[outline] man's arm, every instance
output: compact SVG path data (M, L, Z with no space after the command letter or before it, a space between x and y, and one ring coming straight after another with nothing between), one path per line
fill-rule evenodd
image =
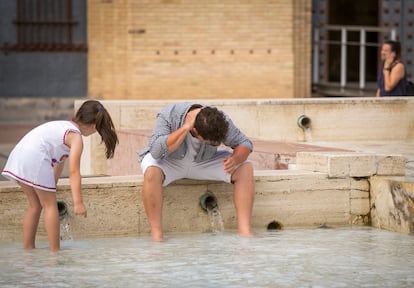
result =
M239 164L240 164L247 160L247 159L251 152L250 148L245 146L237 146L233 151L233 152L232 156L223 159L223 164L225 172L231 174L235 171Z
M233 153L231 157L237 165L242 163L247 160L251 152L250 148L245 146L237 146L233 151Z
M249 138L237 127L235 125L229 117L226 118L229 124L229 128L227 137L224 143L227 146L231 147L233 150L232 156L224 159L223 160L224 169L227 173L232 174L238 166L245 161L246 161L250 154L253 150L253 144Z
M160 112L157 117L156 121L150 141L149 146L149 151L154 159L159 159L164 157L178 149L185 139L189 131L193 128L195 117L200 110L201 109L194 109L187 113L185 120L183 125L177 129L170 118L168 113L164 113Z
M189 111L186 116L183 126L178 129L170 134L169 135L166 142L168 150L171 152L175 151L182 143L185 139L187 135L192 129L194 126L195 119L197 115L200 111L202 109L196 109Z

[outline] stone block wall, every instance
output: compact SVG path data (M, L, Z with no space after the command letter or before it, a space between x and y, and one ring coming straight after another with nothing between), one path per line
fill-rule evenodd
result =
M398 175L404 175L404 167L394 168L382 161L370 161L367 166L366 155L347 153L332 156L337 165L330 165L329 157L323 152L298 152L297 170L255 170L255 199L252 218L252 230L266 229L268 224L275 221L279 223L285 228L367 225L371 225L371 216L373 226L400 232L413 233L413 183L407 180L388 180ZM73 238L132 235L149 235L149 226L141 199L143 175L117 176L83 178L82 193L88 212L87 218L73 216L72 198L68 179L61 179L58 186L57 199L66 202L69 208L71 230ZM217 198L225 229L229 231L237 229L236 213L233 202L233 186L224 182L187 180L174 181L164 189L163 225L165 232L205 232L211 229L208 215L200 206L199 199L205 192L213 193ZM18 185L3 180L0 184L0 223L0 241L15 241L21 239L21 221L28 202ZM39 239L47 239L42 218L39 227ZM349 160L362 163L357 166L358 176L352 175L354 170L349 164ZM379 170L388 175L379 177L371 174ZM399 156L389 156L399 166ZM343 170L347 173L336 173Z
M372 226L382 229L410 234L414 234L414 179L410 179L405 177L373 177L371 180L371 205L370 214L372 221Z
M151 1L133 0L121 1L88 1L88 93L90 97L109 99L172 99L277 98L310 97L311 93L310 81L311 73L311 0L252 1L244 0L227 1L189 0L157 0Z
M304 227L366 225L366 222L354 220L369 213L369 187L367 179L358 181L353 179L331 179L324 173L304 171L276 170L255 171L255 199L252 218L252 230L264 230L270 222L277 221L286 229ZM141 175L121 176L84 178L82 188L83 199L88 211L87 218L74 216L72 199L68 179L61 179L58 186L57 199L68 204L70 230L74 239L94 237L149 235L149 226L141 198L142 183L143 179ZM236 213L233 202L233 186L227 183L212 181L179 180L164 188L163 228L165 232L191 232L200 233L212 230L207 212L202 209L199 202L200 197L207 192L213 193L217 198L224 225L226 231L237 231ZM22 220L27 204L24 194L18 186L9 182L0 182L0 231L0 241L22 241ZM48 241L42 214L38 230L37 240ZM353 194L355 190L362 194L357 197Z

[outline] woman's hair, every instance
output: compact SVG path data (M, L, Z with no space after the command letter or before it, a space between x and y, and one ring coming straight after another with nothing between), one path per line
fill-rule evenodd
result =
M400 60L402 56L401 53L401 46L400 42L392 40L389 40L384 43L390 46L391 50L391 52L394 52L396 56L395 55L395 60Z
M195 120L194 127L199 135L205 140L211 141L212 145L218 145L222 143L225 139L228 131L228 123L225 117L223 112L214 107L203 107L197 115Z
M108 159L114 157L115 146L119 143L117 135L110 115L100 102L95 100L88 100L83 103L76 113L74 118L72 119L74 122L88 125L92 124L96 124L96 130L99 134L106 147L106 158Z

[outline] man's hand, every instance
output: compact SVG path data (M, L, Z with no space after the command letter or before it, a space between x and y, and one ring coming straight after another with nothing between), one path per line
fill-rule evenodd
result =
M184 127L190 131L194 126L195 120L197 115L200 111L201 110L199 107L198 109L194 109L188 112L185 119L183 126Z
M231 174L236 170L237 166L237 165L232 157L226 157L228 158L223 158L222 161L224 167L224 171L229 174Z

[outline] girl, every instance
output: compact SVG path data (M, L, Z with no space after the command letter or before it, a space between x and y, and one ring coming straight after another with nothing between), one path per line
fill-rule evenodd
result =
M82 200L81 191L80 160L83 148L82 136L88 136L98 131L106 147L106 158L113 158L115 147L119 141L110 115L100 102L93 100L88 100L82 104L72 121L53 121L40 125L29 132L19 141L10 154L2 175L17 182L25 193L29 202L23 221L23 246L26 250L35 248L35 238L41 212L44 208L44 222L47 233L51 251L58 251L60 247L60 227L58 210L56 200L56 184L64 166L64 160L69 157L69 176L74 206L74 214L86 217L87 212Z

